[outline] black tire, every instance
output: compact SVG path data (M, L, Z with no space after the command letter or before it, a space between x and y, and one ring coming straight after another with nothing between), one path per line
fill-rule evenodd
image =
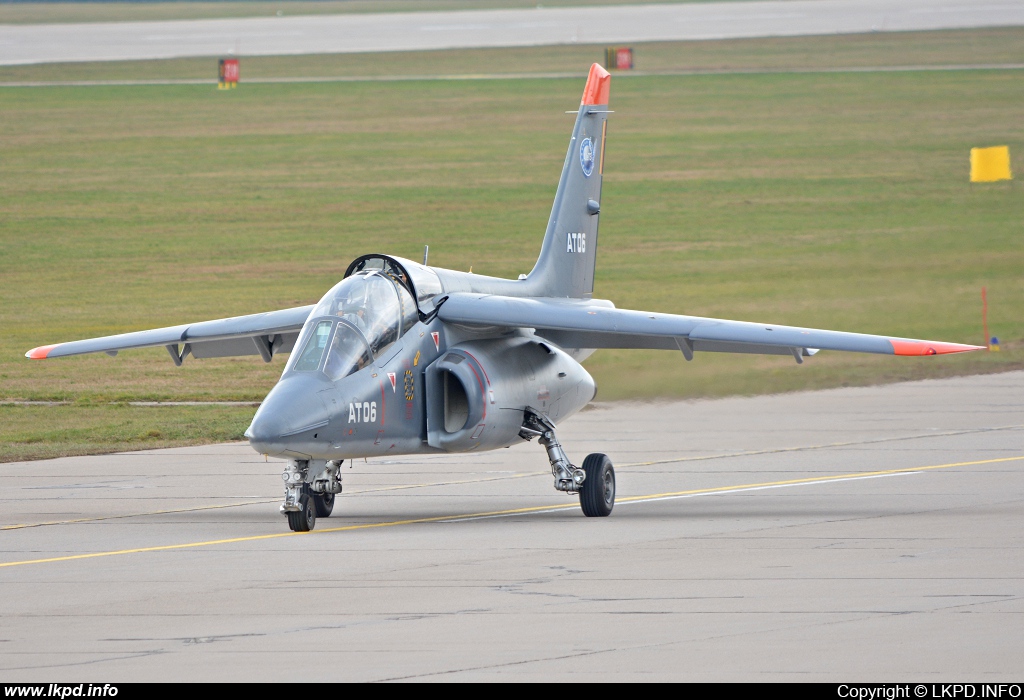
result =
M321 517L325 518L331 516L335 502L335 498L336 494L315 494L312 496L315 506L317 517Z
M290 529L297 532L307 532L314 529L317 515L317 509L314 500L308 495L302 495L299 500L299 511L287 513L288 521Z
M582 468L586 474L586 478L579 493L581 507L586 517L604 517L610 515L614 506L615 496L615 479L614 470L611 460L604 454L595 453L587 456L583 463Z

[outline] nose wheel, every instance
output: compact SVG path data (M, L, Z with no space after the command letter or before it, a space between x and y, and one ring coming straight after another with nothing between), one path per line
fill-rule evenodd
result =
M314 500L311 496L303 494L298 501L299 510L295 511L287 511L287 517L290 529L297 532L307 532L313 530L315 526L317 515L317 508Z

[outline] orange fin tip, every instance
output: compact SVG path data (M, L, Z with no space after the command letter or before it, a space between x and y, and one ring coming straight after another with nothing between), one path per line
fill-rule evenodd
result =
M582 105L607 105L609 101L610 87L610 73L598 63L594 63L591 67L586 85L581 102Z

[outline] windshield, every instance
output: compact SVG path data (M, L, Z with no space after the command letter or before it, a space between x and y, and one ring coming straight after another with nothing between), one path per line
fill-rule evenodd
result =
M327 320L323 320L316 323L300 353L294 356L295 360L292 368L296 371L314 371L318 368L329 338L332 322Z
M371 362L371 356L362 335L344 322L339 322L330 349L324 369L325 373L332 381L336 381L363 368Z

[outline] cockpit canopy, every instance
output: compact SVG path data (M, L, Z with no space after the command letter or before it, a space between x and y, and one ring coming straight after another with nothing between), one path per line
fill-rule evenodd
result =
M310 372L321 370L334 382L359 370L384 353L406 332L418 322L417 304L402 279L388 270L372 269L355 273L338 283L324 296L311 313L296 344L299 351L292 354L285 371Z

